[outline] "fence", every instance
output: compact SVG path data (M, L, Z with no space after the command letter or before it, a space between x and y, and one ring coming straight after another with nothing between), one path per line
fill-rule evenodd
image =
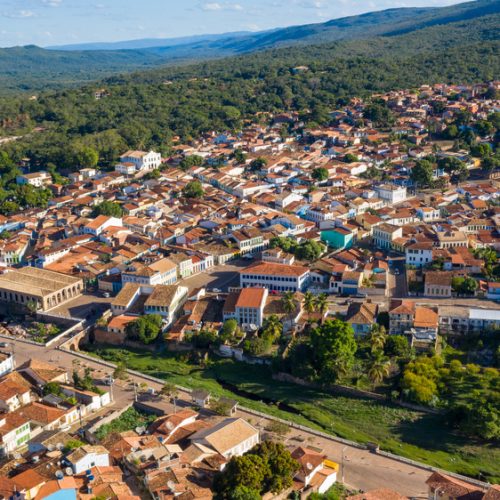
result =
M292 428L305 432L312 435L348 446L363 450L369 450L368 446L336 436L277 417L242 406L239 406L239 410L244 413L277 422L285 424ZM489 488L490 484L456 473L451 472L424 464L404 457L380 450L376 454L431 472L439 472L456 478L484 489ZM61 346L58 348L70 353L70 354L110 368L116 368L115 364L98 359L78 352L68 351ZM155 383L163 385L165 380L150 376L137 371L128 369L127 373ZM176 385L179 390L188 394L192 393L191 389L182 386Z

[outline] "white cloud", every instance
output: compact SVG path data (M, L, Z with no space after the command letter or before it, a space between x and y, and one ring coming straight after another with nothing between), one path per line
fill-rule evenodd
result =
M244 9L240 4L236 3L225 3L213 2L209 2L201 5L202 10L207 11L225 11L223 10L241 11Z
M42 0L42 3L51 7L59 7L62 3L63 0Z
M35 12L34 12L30 10L19 10L21 11L5 13L1 14L4 18L5 17L13 19L22 19L26 18L35 17L36 16Z

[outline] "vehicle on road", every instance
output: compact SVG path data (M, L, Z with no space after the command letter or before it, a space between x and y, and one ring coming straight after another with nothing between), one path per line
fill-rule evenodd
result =
M212 292L217 293L221 293L222 291L222 290L218 288L214 288L213 287Z
M8 347L9 343L7 342L0 342L0 348L4 348Z
M394 271L394 275L399 275L400 273L399 269L397 267Z

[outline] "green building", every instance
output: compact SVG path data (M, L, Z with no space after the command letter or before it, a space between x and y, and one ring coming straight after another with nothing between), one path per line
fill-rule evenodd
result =
M343 228L339 227L337 228L327 229L321 231L321 241L325 243L330 247L337 249L347 249L351 248L353 244L354 236L352 232Z

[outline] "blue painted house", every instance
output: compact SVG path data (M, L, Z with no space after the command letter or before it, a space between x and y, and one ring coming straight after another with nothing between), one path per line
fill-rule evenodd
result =
M352 232L343 228L339 227L337 228L326 229L321 231L321 241L325 243L330 247L337 249L348 249L352 247L354 239L354 236Z

